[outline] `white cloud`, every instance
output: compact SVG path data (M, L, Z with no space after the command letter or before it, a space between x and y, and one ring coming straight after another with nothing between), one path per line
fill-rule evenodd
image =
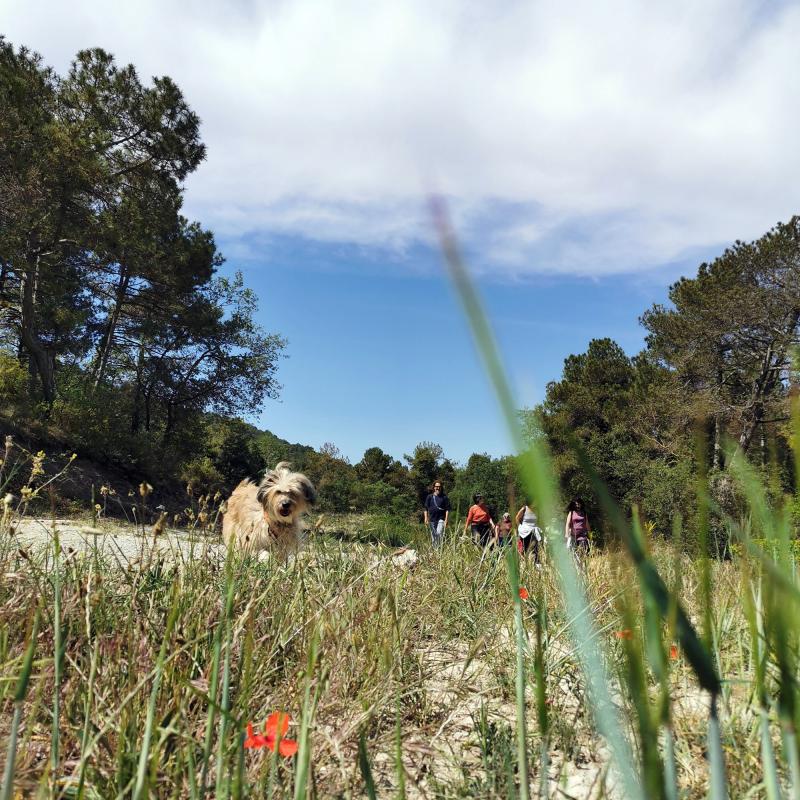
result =
M67 4L40 0L0 0L1 28L13 42L31 46L62 71L78 48L101 45L145 75L170 74L202 117L209 159L189 181L188 210L227 238L283 232L323 240L399 248L431 237L424 196L432 187L450 197L461 233L483 270L601 273L652 267L736 238L752 238L799 209L800 59L800 7L741 0L678 0L669 4L641 2L535 2L308 0L190 4L149 0L122 5L80 0Z

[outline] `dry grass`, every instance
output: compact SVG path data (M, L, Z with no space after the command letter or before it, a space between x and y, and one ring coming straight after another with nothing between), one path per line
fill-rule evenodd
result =
M517 790L514 608L503 559L484 557L470 543L452 542L441 552L422 550L418 567L407 573L392 566L387 547L316 537L305 555L290 564L234 560L228 575L220 559L141 561L127 570L88 551L63 559L59 570L61 627L64 643L57 769L51 772L55 675L54 640L54 570L52 552L23 556L6 530L0 552L0 613L5 624L0 639L0 710L8 721L35 608L41 608L42 620L21 718L14 784L23 795L66 797L81 796L104 798L133 795L155 674L162 675L152 710L144 775L148 797L203 797L202 776L215 796L291 796L295 790L295 761L275 758L267 751L241 749L245 723L260 725L272 710L285 710L295 719L288 735L296 737L305 710L310 748L308 791L315 797L360 796L364 790L364 763L358 765L359 736L365 737L368 767L381 798L400 793L400 768L408 797L501 797ZM531 592L522 609L530 646L526 651L529 763L535 792L542 785L541 733L536 717L534 651L537 609L543 610L542 648L547 709L548 796L603 797L608 754L592 723L553 568L522 563L521 581ZM759 724L752 642L740 599L744 586L758 585L758 576L743 573L740 562L713 565L712 639L725 686L721 724L732 793L738 798L760 783ZM639 606L635 575L620 552L605 552L590 559L585 580L591 610L631 741L641 746L628 681L626 650L643 647L643 633L631 611ZM706 745L708 702L680 655L668 665L679 782L685 797L704 797L707 790ZM692 617L703 618L701 580L694 562L658 547L655 558L668 585L674 585L679 564L682 600ZM309 650L320 651L309 674ZM631 629L633 639L617 638L615 632ZM654 699L657 681L648 676ZM222 700L227 686L229 712Z

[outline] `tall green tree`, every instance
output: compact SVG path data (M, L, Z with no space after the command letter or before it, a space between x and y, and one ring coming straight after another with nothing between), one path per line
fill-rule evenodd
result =
M96 274L118 272L117 293L124 293L135 269L132 241L147 242L154 225L134 225L129 210L138 203L140 210L150 206L158 219L166 208L175 216L180 183L201 162L205 151L199 136L199 123L172 80L157 77L149 88L142 85L133 66L118 68L110 55L99 49L81 51L64 79L57 77L36 55L0 39L0 188L4 198L0 206L0 298L6 311L3 319L17 331L19 352L26 357L43 397L50 405L56 398L58 362L66 356L83 357L98 315L114 320L121 303L90 296ZM103 346L97 365L103 364Z
M641 317L648 334L648 350L675 375L683 398L694 410L696 417L710 419L713 445L712 463L721 467L721 439L724 434L734 438L743 452L749 452L758 432L763 442L787 416L788 383L792 349L797 345L800 319L800 218L794 217L787 223L779 224L760 239L750 243L737 242L711 263L701 265L695 278L683 278L670 288L671 306L655 305Z
M411 489L419 504L423 503L427 495L431 490L433 482L438 479L443 481L447 490L453 485L455 474L455 466L452 461L445 457L442 447L436 443L428 441L423 441L416 446L411 454L406 454L404 457L409 467L408 477Z

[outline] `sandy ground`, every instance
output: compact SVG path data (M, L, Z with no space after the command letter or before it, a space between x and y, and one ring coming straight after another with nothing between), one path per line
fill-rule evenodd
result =
M142 536L141 529L137 532L134 526L116 522L110 523L102 522L97 529L77 520L59 519L54 520L21 519L16 525L15 536L20 546L30 550L32 555L39 555L52 547L54 523L57 530L62 551L67 554L72 551L91 552L96 548L99 554L109 559L118 560L123 567L148 554L154 547L157 554L170 554L175 560L196 558L208 555L218 557L224 555L224 548L217 537L206 537L169 528L156 538L148 534Z

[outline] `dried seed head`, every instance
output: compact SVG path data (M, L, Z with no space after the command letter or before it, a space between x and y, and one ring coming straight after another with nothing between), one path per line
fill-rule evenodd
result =
M29 483L33 481L37 476L44 474L43 463L45 456L44 451L40 451L33 457L31 474L29 479Z

